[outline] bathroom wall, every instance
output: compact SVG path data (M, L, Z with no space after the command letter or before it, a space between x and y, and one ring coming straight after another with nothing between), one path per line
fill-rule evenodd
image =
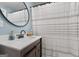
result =
M29 25L27 25L24 27L19 27L21 28L17 27L16 27L7 22L1 15L0 13L0 17L1 23L2 25L0 27L0 35L9 34L11 32L9 31L14 31L14 33L19 32L22 30L28 31L32 31L32 27L31 23L32 25L31 20L31 9L30 8L31 4L27 2L26 3L29 9L30 15L30 20L28 24ZM3 25L2 23L3 21Z

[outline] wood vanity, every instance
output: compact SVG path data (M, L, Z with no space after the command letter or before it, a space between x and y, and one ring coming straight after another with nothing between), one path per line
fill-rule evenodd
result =
M24 39L26 38L22 39L18 39L14 41L10 41L6 40L8 41L2 41L4 42L0 45L3 45L5 48L5 50L8 55L8 57L41 57L42 55L42 40L41 36L34 36L33 38L29 38L31 37Z
M33 57L31 56L36 57L41 57L42 55L41 50L42 52L41 47L41 40L42 39L38 40L33 43L21 51L21 56L28 57ZM29 49L30 49L30 50L29 51ZM27 50L28 50L28 51L27 52ZM26 52L25 53L25 51L26 51Z

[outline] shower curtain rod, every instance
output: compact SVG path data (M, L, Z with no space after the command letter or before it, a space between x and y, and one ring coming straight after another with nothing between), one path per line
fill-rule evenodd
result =
M42 5L53 3L51 2L47 2L39 4L32 6L33 7L43 6ZM54 1L54 3L55 3L55 2Z

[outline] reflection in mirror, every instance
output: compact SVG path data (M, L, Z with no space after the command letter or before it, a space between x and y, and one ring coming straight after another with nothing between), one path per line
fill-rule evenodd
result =
M4 17L4 19L5 17L7 21L16 26L19 27L26 26L24 25L28 24L29 18L29 11L26 4L22 2L8 2L4 3L5 2L1 3L0 4L1 10Z
M28 20L27 10L24 10L20 11L12 13L8 13L7 16L8 19L15 24L21 26L21 25L25 25Z

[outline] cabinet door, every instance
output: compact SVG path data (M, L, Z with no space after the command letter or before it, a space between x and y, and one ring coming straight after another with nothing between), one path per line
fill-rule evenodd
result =
M36 57L40 57L40 42L36 47Z
M24 57L36 57L36 49L34 47L29 53L24 55Z

